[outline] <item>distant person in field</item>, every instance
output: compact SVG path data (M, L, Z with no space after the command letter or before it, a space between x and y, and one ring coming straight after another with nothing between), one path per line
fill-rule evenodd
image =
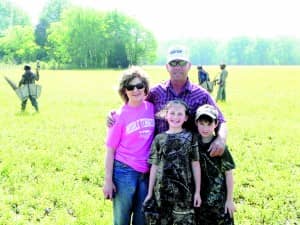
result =
M148 191L149 169L148 159L149 157L151 144L154 136L155 123L154 116L154 108L152 103L144 100L149 91L149 83L143 70L138 67L132 67L124 72L119 85L119 93L125 104L118 110L114 116L115 121L114 125L109 128L106 141L107 151L105 166L105 177L103 191L104 197L113 201L114 225L145 225L145 220L142 210L142 206Z
M217 107L215 102L208 92L202 88L190 82L188 75L191 68L191 62L190 62L187 50L184 46L174 46L169 49L167 55L166 69L170 76L170 80L160 84L158 84L151 88L146 99L148 101L153 103L155 113L161 111L169 101L177 99L185 101L189 107L190 115L191 115L186 123L186 128L192 131L197 131L194 121L194 115L198 107L204 104L209 104ZM218 122L217 137L211 144L209 149L211 156L222 155L225 147L227 132L227 128L225 120L220 110L218 109L219 112L218 117ZM168 123L163 119L159 118L155 118L155 126L156 134L161 133L168 130ZM112 116L113 112L108 117L108 126L111 126L115 122Z
M221 101L226 101L226 80L228 76L228 71L226 70L226 66L225 64L221 64L220 67L221 71L218 81L218 83L217 83L219 86L216 99L216 102Z
M30 84L32 84L36 83L34 82L39 80L39 63L37 66L36 70L36 74L34 74L31 70L31 69L30 65L26 64L24 67L24 69L25 73L23 74L21 79L19 82L19 87L24 86L26 86L27 87L29 91L29 97L22 101L21 106L21 111L23 112L25 111L28 98L29 98L33 107L35 108L36 112L38 112L39 111L37 99L36 101L36 93L30 93L30 91L32 91L29 87Z
M168 130L156 135L151 148L151 152L149 162L151 164L149 186L148 193L144 205L147 224L158 224L163 225L174 224L195 225L195 218L194 207L200 207L201 203L200 190L201 180L201 173L200 169L198 148L196 136L191 132L186 130L181 126L188 120L188 106L181 100L174 100L167 103L166 107L158 115L167 121L169 125ZM154 217L153 211L147 212L148 206L153 198L156 203L158 216Z
M198 65L200 66L197 66L198 72L198 81L199 85L200 85L205 89L210 92L214 91L213 90L213 85L214 84L210 83L210 78L208 72L204 70L202 65Z
M218 111L213 105L203 105L198 108L196 112L195 122L197 126L199 136L198 139L199 152L200 156L201 174L201 193L202 203L200 209L196 208L197 225L216 225L214 224L230 225L234 225L233 214L236 209L233 200L233 169L235 168L235 164L227 146L226 145L224 153L222 156L212 157L209 155L208 150L211 143L216 137L215 129L218 125Z

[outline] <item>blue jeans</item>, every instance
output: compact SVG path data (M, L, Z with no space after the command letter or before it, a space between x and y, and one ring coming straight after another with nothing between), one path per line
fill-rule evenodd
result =
M114 162L113 177L113 181L116 187L116 191L113 201L114 225L129 225L131 220L133 225L145 225L145 218L142 209L143 202L147 194L148 190L148 174L141 173L136 171L132 168L123 163L115 160Z

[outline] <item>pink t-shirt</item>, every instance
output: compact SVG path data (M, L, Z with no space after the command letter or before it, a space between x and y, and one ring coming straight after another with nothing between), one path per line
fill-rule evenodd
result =
M112 127L108 129L108 133L106 143L107 147L115 149L115 159L131 167L137 171L144 173L149 171L149 165L147 161L149 157L151 144L153 140L154 134L155 123L154 116L154 108L152 103L145 101L138 107L133 107L126 104L118 110L116 117L116 122Z

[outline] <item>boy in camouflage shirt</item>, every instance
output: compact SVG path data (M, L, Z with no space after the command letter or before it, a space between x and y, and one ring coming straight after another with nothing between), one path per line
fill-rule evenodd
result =
M231 170L235 168L235 164L227 146L225 148L224 155L217 157L210 157L208 149L212 141L216 138L214 132L218 124L217 120L218 116L218 112L215 107L208 105L203 105L198 108L196 112L195 120L198 130L199 136L198 140L199 148L201 171L201 193L202 203L199 209L196 208L196 220L198 225L234 225L233 215L235 208L233 200L233 174Z
M200 193L201 177L198 148L196 140L197 136L182 128L183 123L188 120L188 107L182 100L173 100L167 104L164 117L168 122L170 128L165 132L161 133L156 136L152 144L149 162L151 165L148 194L144 203L144 208L147 224L164 225L195 225L194 207L199 207L201 203ZM149 204L151 204L150 211L155 208L156 212L147 211ZM153 208L153 201L157 207Z

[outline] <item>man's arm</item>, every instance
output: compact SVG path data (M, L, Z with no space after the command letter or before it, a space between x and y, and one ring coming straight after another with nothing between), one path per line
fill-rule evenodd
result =
M109 112L106 119L106 124L108 128L112 127L115 123L116 121L115 117L114 117L116 113L116 112L117 111L113 110Z
M224 153L226 141L227 139L227 132L228 134L226 122L222 122L219 127L218 131L217 132L217 138L212 142L208 151L210 151L210 155L211 157L220 156Z

